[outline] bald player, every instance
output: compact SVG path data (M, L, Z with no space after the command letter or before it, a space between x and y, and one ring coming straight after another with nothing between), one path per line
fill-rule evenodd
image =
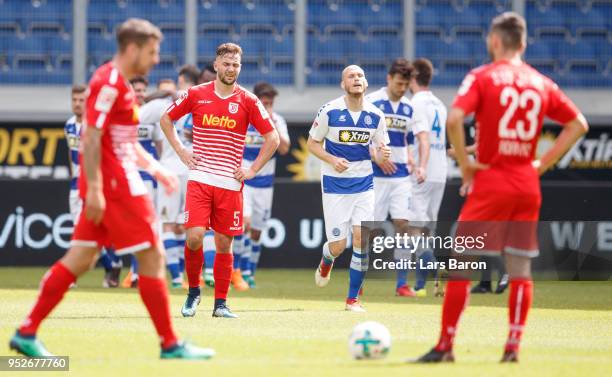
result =
M363 283L368 266L367 250L361 250L361 222L373 221L375 198L374 193L372 159L381 162L388 160L391 154L384 113L365 99L364 95L368 85L363 69L355 65L350 65L343 70L341 85L344 95L325 104L319 111L312 125L307 145L310 152L322 161L322 195L327 241L323 246L323 256L315 274L315 284L320 287L325 287L328 283L335 258L342 254L347 245L347 237L351 231L353 250L349 273L349 288L345 307L346 311L365 312L358 299L358 293ZM373 145L372 158L370 154L370 145Z

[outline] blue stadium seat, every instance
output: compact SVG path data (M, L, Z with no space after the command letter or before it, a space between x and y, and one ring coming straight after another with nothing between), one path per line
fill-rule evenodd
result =
M319 28L313 24L308 24L306 28L307 35L308 37L319 38L321 34L321 32ZM282 37L285 38L293 38L294 33L295 29L295 25L293 24L287 24L283 27L282 32Z
M55 66L57 70L64 71L68 71L72 69L72 54L59 54L56 58L55 62Z
M269 72L261 73L259 74L259 78L255 81L259 81L263 80L271 83L274 85L293 85L293 72L285 70L270 70Z
M111 54L115 51L116 43L114 38L108 38L103 36L93 35L88 35L87 45L89 53L93 53L98 55L101 54Z
M370 38L380 37L391 38L399 38L402 32L401 28L395 26L377 25L373 25L367 28L367 36Z
M158 26L164 35L164 37L180 37L184 38L185 27L183 23L163 22L159 22Z
M229 40L233 38L235 34L234 26L229 23L205 23L198 27L199 32L203 38L220 38L224 39Z
M93 21L87 23L87 31L88 35L90 35L105 36L110 35L111 31L107 29L107 27L106 23L102 22L93 22Z
M416 12L415 16L416 22L416 26L423 26L430 27L434 26L436 27L440 27L440 19L438 13L434 9L430 8L422 8Z
M377 11L372 11L366 15L363 24L364 27L383 27L401 29L402 25L403 10L400 2L387 2Z
M160 61L158 65L157 66L158 69L163 70L170 71L174 70L175 72L178 67L179 67L179 63L177 57L173 55L160 55Z
M230 23L234 23L236 9L240 9L242 7L242 3L238 0L229 0L225 1L201 2L201 6L198 7L198 21L205 23L210 22L219 23L223 22ZM207 4L211 4L208 8Z
M344 54L347 44L345 40L341 38L332 38L328 40L321 40L317 38L309 38L307 45L307 51L309 56L314 58L319 57L335 57Z
M528 26L528 30L533 30L533 34L536 39L563 40L569 40L571 35L569 30L567 27L565 15L558 10L552 8L542 12L528 5L526 15ZM538 25L534 26L529 27L529 25Z
M314 59L313 64L313 71L318 72L324 74L328 74L335 75L339 83L340 79L340 73L348 64L346 60L342 58L326 58L322 59Z
M14 21L0 21L0 36L18 36L22 33L21 30L19 23L18 23Z
M559 65L557 60L551 59L544 59L542 60L531 60L527 61L529 64L541 73L549 77L553 76L560 70Z
M13 70L35 70L43 72L49 70L51 67L51 62L50 58L48 54L36 53L20 53L15 55L13 62Z
M166 54L183 55L185 47L184 44L184 36L176 36L171 34L163 37L164 39L161 44L161 54Z
M415 19L416 17L416 22L415 29L417 37L435 37L442 38L445 34L444 30L441 24L438 14L434 9L428 8L422 8L416 12Z
M279 33L277 30L275 25L271 23L246 23L241 26L241 37L248 38L275 38Z
M294 62L293 57L285 56L286 57L280 56L273 56L270 60L270 67L272 72L289 72L293 73L294 66Z
M597 60L591 60L585 59L583 60L572 60L567 63L566 69L568 74L572 75L581 76L585 76L582 78L586 78L590 75L601 74L602 68Z
M331 8L328 6L326 1L318 0L310 0L308 3L308 8L309 22L322 29L327 25L331 23L336 24L356 25L358 22L357 13L351 10L349 5L345 3L336 8Z
M435 38L416 38L416 56L422 56L427 57L431 59L435 59L439 58L443 55L445 55L446 49L447 44L441 39Z
M53 36L62 37L64 33L64 26L60 22L50 21L33 21L29 23L27 31L30 34L40 36Z
M526 53L527 60L532 59L553 59L553 52L551 48L551 44L546 42L541 41L537 41L532 43L527 46Z
M266 49L267 53L274 56L279 56L292 57L294 51L293 46L293 42L290 38L285 38L279 41L278 40L272 41L267 44Z
M345 56L350 58L352 63L358 59L367 57L375 59L386 58L391 55L390 46L386 40L376 39L369 39L366 41L351 41L344 55Z
M222 43L229 41L225 38L221 38L207 37L209 36L199 34L197 40L198 48L197 46L198 51L198 55L207 56L215 56L216 52L216 48Z
M450 20L449 27L460 26L480 26L482 22L480 14L475 10L469 7L460 11L450 14Z
M355 39L360 37L362 33L359 27L355 25L347 24L329 24L324 27L324 37L327 38L338 36Z
M241 75L243 71L244 72L260 72L264 66L263 59L259 56L249 55L245 54L242 58L241 62L242 66Z
M574 44L568 54L568 56L579 59L583 59L592 60L596 59L595 48L592 42L587 41L583 41L579 43Z
M383 85L388 71L388 64L389 60L387 59L364 58L359 60L358 63L364 70L370 86L377 85Z
M250 38L246 39L241 39L240 44L243 50L245 56L258 56L262 55L266 47L266 43L272 43L265 40L257 38Z

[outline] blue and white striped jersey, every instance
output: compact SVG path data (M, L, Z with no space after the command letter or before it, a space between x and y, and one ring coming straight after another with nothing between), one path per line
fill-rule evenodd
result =
M363 110L356 113L349 111L343 96L327 103L319 111L310 131L310 136L315 140L320 141L324 140L324 149L333 156L344 158L349 161L349 168L339 174L332 165L323 162L321 170L322 176L322 189L324 193L335 194L354 194L373 189L373 173L369 145L389 144L384 114L377 107L365 100Z
M138 127L138 140L145 150L157 160L160 158L155 147L155 142L162 141L164 137L159 124L163 112L167 107L170 100L170 104L172 99L160 98L151 101L144 105L143 106L140 111L140 123ZM140 174L143 180L149 180L154 181L154 178L147 172L143 170L140 170Z
M408 177L409 173L407 165L408 159L408 143L413 134L429 130L426 121L422 114L415 112L413 106L408 98L403 97L397 102L390 101L387 92L387 88L384 87L366 96L366 99L383 112L386 120L386 124L390 141L389 145L391 149L391 162L395 163L397 170L393 175L387 175L374 163L372 163L375 177L394 178Z
M78 189L77 181L80 173L79 168L80 165L79 160L79 150L82 124L76 121L76 116L73 116L67 120L64 127L64 131L66 138L71 161L71 178L70 187L72 191Z
M250 167L260 152L264 139L254 126L249 125L245 140L245 149L244 149L242 166L246 168ZM260 170L254 178L249 180L245 180L245 184L252 187L261 188L268 188L273 186L276 164L276 155L274 155ZM272 113L272 120L280 136L284 138L289 138L287 126L285 119L277 113Z

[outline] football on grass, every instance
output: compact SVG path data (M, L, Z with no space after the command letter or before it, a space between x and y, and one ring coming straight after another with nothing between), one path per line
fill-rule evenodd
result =
M388 329L383 324L372 321L368 321L355 326L349 338L349 351L353 358L358 360L365 359L380 359L385 357L389 352L391 345L391 337Z

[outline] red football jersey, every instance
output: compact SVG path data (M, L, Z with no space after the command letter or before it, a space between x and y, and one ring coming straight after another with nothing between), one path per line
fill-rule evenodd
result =
M138 113L138 106L135 100L135 94L130 84L120 73L113 63L109 62L98 68L90 80L86 104L85 123L86 127L84 132L87 132L87 128L96 128L102 131L100 167L103 181L103 188L105 196L119 196L124 195L131 196L146 195L147 191L138 171L134 146L137 142L139 118ZM85 198L87 180L82 167L79 182L81 196ZM81 156L79 161L84 161Z
M168 108L167 113L172 120L176 121L186 114L193 113L193 152L201 158L195 169L190 170L189 179L210 185L230 190L238 191L242 189L242 184L234 178L234 172L241 166L246 132L250 123L263 135L274 130L274 126L269 115L257 97L239 85L235 85L234 91L230 96L223 98L216 93L214 82L210 82L190 88L187 93L181 96Z
M452 106L461 109L468 115L475 112L476 126L477 157L478 161L490 165L490 169L476 173L473 190L485 188L495 191L539 193L539 181L537 173L531 164L534 159L538 140L545 116L562 124L566 123L576 118L579 113L578 109L553 81L542 75L526 63L514 64L507 61L501 61L475 68L465 77Z

